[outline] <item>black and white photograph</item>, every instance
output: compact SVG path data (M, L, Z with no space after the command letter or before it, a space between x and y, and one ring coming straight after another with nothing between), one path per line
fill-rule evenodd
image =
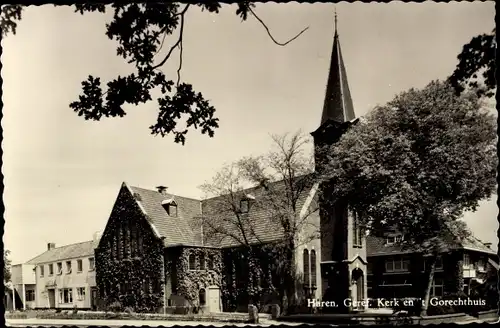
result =
M499 227L497 197L498 146L495 69L496 46L495 1L448 2L373 2L307 3L303 2L136 2L24 5L1 5L2 133L4 306L7 327L50 326L257 326L317 324L342 325L403 325L491 323L499 322Z

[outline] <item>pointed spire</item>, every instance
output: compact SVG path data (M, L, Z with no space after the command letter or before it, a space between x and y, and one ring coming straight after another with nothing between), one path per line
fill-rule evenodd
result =
M331 120L341 123L347 122L355 119L355 115L347 79L346 71L343 60L337 30L337 14L335 9L335 28L334 39L331 57L330 69L328 77L327 85L321 124L324 124L326 121Z
M335 17L334 24L335 22L334 28L335 32L334 35L336 36L338 35L337 30L337 12L335 7L335 11L334 13Z

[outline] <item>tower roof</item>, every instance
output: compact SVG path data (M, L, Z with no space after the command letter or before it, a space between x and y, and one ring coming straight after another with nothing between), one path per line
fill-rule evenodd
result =
M351 96L347 80L346 71L342 56L337 29L337 18L335 13L335 31L329 72L323 110L321 124L322 125L329 120L332 120L339 123L349 122L355 119L355 115Z

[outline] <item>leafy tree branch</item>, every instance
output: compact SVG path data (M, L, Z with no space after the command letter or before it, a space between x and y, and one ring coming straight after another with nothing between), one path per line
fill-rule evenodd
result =
M151 94L152 90L160 90L161 96L156 99L158 107L158 114L156 123L150 126L151 134L160 136L173 135L176 143L184 144L189 130L198 130L203 134L213 137L220 121L215 115L215 109L201 93L195 91L193 85L181 81L181 72L183 64L185 15L190 7L195 6L212 13L219 13L221 3L214 1L186 4L182 8L180 3L150 3L114 4L107 6L100 4L75 4L75 12L84 15L91 12L106 13L107 10L113 12L113 18L106 26L105 33L109 39L117 41L117 56L121 57L129 63L134 65L135 72L126 76L118 76L103 88L100 78L90 75L82 83L82 93L70 104L70 108L86 120L98 121L105 118L126 116L125 104L138 105L147 103L153 100ZM22 6L16 5L6 5L2 7L0 22L3 36L16 33L17 21L21 20ZM264 22L253 11L254 4L248 1L236 2L236 13L243 21L247 20L249 12L259 21L275 44L283 46L291 42L301 35L307 28L291 39L283 43L277 42ZM169 79L160 69L171 57L175 49L179 49L179 63L175 79ZM178 37L164 57L158 58L168 35L172 35L178 29ZM184 128L178 127L180 122L186 123Z

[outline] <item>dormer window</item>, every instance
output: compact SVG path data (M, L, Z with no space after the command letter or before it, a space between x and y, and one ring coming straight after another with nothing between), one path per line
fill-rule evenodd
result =
M248 213L249 209L249 200L245 199L242 199L240 202L240 209L241 213Z
M162 205L165 210L169 216L173 217L177 217L177 206L176 202L172 199L169 199L162 201Z
M251 195L247 194L240 201L240 212L243 213L247 213L249 212L250 202L251 201L255 199L255 197Z
M403 236L401 235L394 235L386 237L386 243L387 245L391 245L402 242L403 240Z

